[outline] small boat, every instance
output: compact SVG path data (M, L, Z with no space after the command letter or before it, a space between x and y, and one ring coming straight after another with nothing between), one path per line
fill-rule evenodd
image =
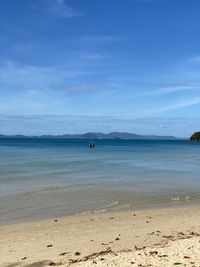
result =
M95 143L93 142L89 142L88 148L89 147L90 148L94 148L95 147Z

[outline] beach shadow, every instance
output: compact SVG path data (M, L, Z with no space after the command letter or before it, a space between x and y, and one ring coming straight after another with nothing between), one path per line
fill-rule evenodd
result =
M49 262L50 261L45 261L47 260L43 261L36 262L29 264L25 265L25 267L40 267L47 266Z
M48 265L49 261L44 260L46 261L41 261L28 264L22 265L25 267L43 267ZM14 267L21 266L21 263L17 262L13 263L11 263L5 266L8 267Z
M6 267L14 267L19 266L19 263L17 262L14 263L8 264L7 263Z

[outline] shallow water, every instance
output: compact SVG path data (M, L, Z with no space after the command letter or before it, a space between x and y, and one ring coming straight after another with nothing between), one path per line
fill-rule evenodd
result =
M185 204L194 200L198 202L200 198L200 143L191 143L186 140L169 141L151 140L97 140L95 149L88 149L88 140L41 139L33 138L25 139L0 139L0 224L4 224L79 213L83 212L107 209L138 208L155 207L159 205L173 205L179 203Z

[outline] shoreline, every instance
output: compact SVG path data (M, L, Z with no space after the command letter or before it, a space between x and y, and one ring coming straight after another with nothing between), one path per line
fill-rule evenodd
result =
M0 227L0 266L23 266L43 266L61 266L94 266L93 260L97 262L96 266L130 266L130 264L120 265L116 265L124 259L124 263L131 257L136 257L136 264L140 258L143 259L149 250L155 249L159 251L175 245L179 248L184 247L190 243L200 242L200 213L199 206L190 206L188 207L181 207L165 208L145 210L111 211L105 212L74 215L40 221L16 224ZM106 265L106 261L113 262L112 265ZM137 254L140 250L141 257ZM106 260L101 260L102 256ZM138 266L133 264L131 266Z
M193 193L193 195L188 193L189 194L178 194L173 197L166 196L166 195L154 198L155 199L149 197L149 204L148 202L148 198L141 200L137 203L133 204L134 203L124 203L117 197L115 202L108 203L107 205L94 209L85 210L77 212L76 211L72 212L68 212L64 205L60 206L62 208L56 209L52 206L52 211L50 211L51 207L47 207L47 212L43 208L43 213L33 209L30 210L26 209L24 216L20 209L18 213L16 208L15 212L15 216L8 216L9 213L6 214L4 210L0 215L1 216L0 223L0 227L8 226L11 225L27 223L36 222L53 219L57 217L62 218L70 216L77 216L103 213L112 212L127 212L132 210L139 211L144 211L161 209L182 208L187 207L200 206L200 202L199 193ZM4 217L5 214L8 218Z
M51 216L38 216L27 218L20 218L14 219L14 222L9 222L12 220L10 219L2 223L0 223L0 230L2 226L3 227L22 224L41 222L43 221L52 220L56 218L59 219L70 217L79 216L85 216L93 214L115 213L120 212L118 213L128 212L133 210L136 212L141 211L141 212L158 210L163 209L189 208L190 207L200 207L200 199L196 198L197 199L185 199L187 198L181 199L180 197L176 197L178 198L171 199L171 201L159 203L153 203L149 206L145 205L141 205L137 207L128 205L117 208L117 206L120 205L120 202L116 202L102 208L94 210L90 210L81 212L58 215L58 216L52 214Z

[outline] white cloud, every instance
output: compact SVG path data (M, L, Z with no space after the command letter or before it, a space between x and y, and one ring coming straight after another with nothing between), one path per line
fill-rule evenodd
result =
M149 95L154 96L158 95L167 94L178 92L186 92L197 91L199 90L200 92L200 83L194 83L192 84L178 84L165 86L158 89L147 91L142 94L145 95Z
M159 128L166 128L166 126L161 124L160 126L159 124Z
M59 17L67 18L78 17L83 15L84 14L83 12L79 12L75 10L71 7L66 4L65 0L47 0L49 4L49 11L53 14Z
M81 76L86 74L86 72L77 67L72 68L71 66L64 66L44 67L40 66L22 65L14 61L10 60L5 62L0 62L0 66L1 86L4 87L4 84L8 89L8 85L9 86L24 88L30 87L28 88L33 88L43 86L41 87L49 86L53 84L62 83L63 80Z
M147 2L151 2L153 0L136 0L139 2L145 2L143 3Z
M111 42L115 41L119 39L120 38L115 36L109 35L86 35L82 37L83 40L91 42Z
M185 100L177 101L176 103L172 104L170 104L170 105L155 109L149 110L146 112L144 113L151 114L155 114L167 111L174 110L186 107L190 107L191 106L200 104L200 97L192 97L194 98L190 98Z
M64 0L54 0L59 4L64 4Z
M104 58L105 58L105 56L101 54L97 53L86 52L82 54L82 58L88 60L98 60Z
M160 88L158 92L161 93L171 93L179 91L185 91L189 90L187 91L196 90L200 90L200 84L186 84L184 85L180 85L168 86L161 88Z
M192 62L200 62L200 55L199 55L197 56L196 56L189 60Z
M0 115L0 133L5 134L25 134L30 135L53 134L79 133L90 132L103 132L107 133L113 131L121 131L130 132L138 134L172 135L180 137L189 137L193 131L198 130L200 123L200 118L183 117L177 118L165 118L159 117L155 118L142 118L138 119L130 118L129 119L113 116L97 116L75 115L28 115L23 116L13 115L10 116ZM159 125L165 126L160 128Z

